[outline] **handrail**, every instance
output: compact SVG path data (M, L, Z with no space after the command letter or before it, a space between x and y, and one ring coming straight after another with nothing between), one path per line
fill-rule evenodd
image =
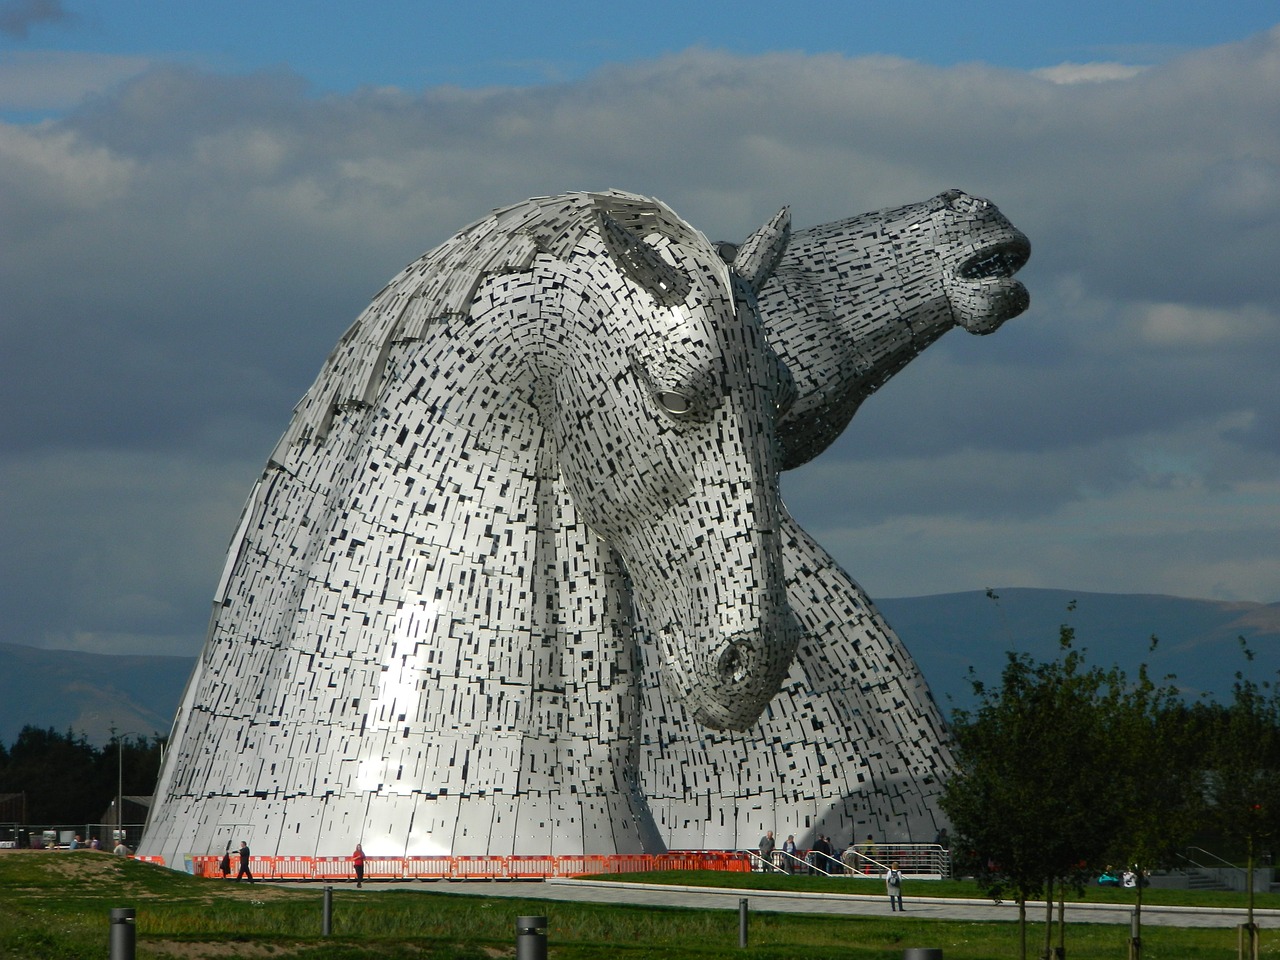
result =
M1232 882L1226 877L1235 875L1240 886L1232 888L1242 890L1248 887L1248 869L1233 863L1199 846L1188 846L1185 853L1178 854L1178 858L1184 862L1182 868L1189 876L1194 873L1220 884L1232 887ZM1193 850L1217 863L1211 865L1201 863L1190 855Z
M1192 851L1197 851L1217 861L1224 866L1239 870L1244 869L1201 847L1195 846L1189 846L1184 849L1188 852L1182 856L1189 862L1194 864L1199 867L1206 866L1191 858L1188 854Z
M799 851L794 855L778 848L773 851L767 863L754 849L742 851L750 860L753 868L767 872L802 873L818 873L826 877L882 876L895 861L904 875L920 878L945 878L950 876L950 851L938 844L930 843L877 843L869 851L860 845L848 848L841 853L832 852L816 855L813 849Z
M744 851L750 859L753 868L758 864L761 872L773 872L786 873L786 870L773 861L773 857L784 852L779 850L773 851L769 858L765 858L755 851L751 850Z
M851 875L881 875L889 870L894 862L898 863L900 871L907 876L944 878L950 876L950 850L935 843L875 843L869 853L862 843L849 847L838 857Z
M783 850L775 851L775 855L780 853L783 859L784 864L790 863L790 868L787 872L794 873L797 867L806 869L809 865L805 859L789 852L784 849ZM784 865L784 870L787 869Z

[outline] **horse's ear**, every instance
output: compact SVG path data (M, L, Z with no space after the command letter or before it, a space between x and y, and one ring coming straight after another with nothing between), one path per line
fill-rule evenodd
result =
M790 237L790 216L789 207L783 207L774 217L757 230L736 249L731 264L733 270L758 294L767 280L773 273Z
M692 284L684 273L665 261L653 247L609 214L600 212L601 232L610 256L624 274L647 291L662 306L673 306L687 300Z

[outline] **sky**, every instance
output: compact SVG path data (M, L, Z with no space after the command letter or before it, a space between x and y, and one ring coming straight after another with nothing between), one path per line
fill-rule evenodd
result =
M46 648L191 656L200 648L223 556L252 483L337 337L399 268L489 210L531 196L614 187L660 198L713 239L742 239L786 204L798 228L924 199L953 186L990 199L1032 240L1029 311L986 338L950 332L867 402L835 446L782 481L789 510L875 598L1018 586L1280 602L1280 14L1273 2L880 2L523 3L0 0L0 485L0 640Z

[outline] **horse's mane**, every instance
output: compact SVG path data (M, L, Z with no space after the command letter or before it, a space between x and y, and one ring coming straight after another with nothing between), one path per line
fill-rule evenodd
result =
M615 190L596 193L583 192L531 199L491 212L408 265L384 287L341 337L309 390L294 408L292 419L270 458L274 464L285 464L292 446L323 443L338 411L368 408L377 396L386 360L392 345L424 340L433 326L468 313L477 290L486 278L528 270L539 254L566 260L587 233L600 230L602 218L609 218L640 237L654 232L687 243L698 233L660 201Z

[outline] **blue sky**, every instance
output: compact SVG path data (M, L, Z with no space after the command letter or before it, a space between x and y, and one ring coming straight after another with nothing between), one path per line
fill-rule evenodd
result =
M565 190L616 187L661 198L714 239L742 238L787 204L797 228L922 199L953 186L990 198L1031 237L1030 311L985 339L950 333L866 404L836 446L782 482L789 508L875 598L1018 586L1280 602L1280 270L1280 13L1273 3L841 3L559 4L62 2L0 2L0 399L9 415L0 427L0 641L105 652L195 653L238 510L296 403L340 333L399 267L495 206Z
M444 84L472 88L569 82L607 65L659 58L696 47L750 56L779 51L818 55L901 57L941 66L978 62L1020 70L1098 61L1153 64L1194 48L1233 41L1272 26L1278 19L1274 2L1241 0L1230 3L1084 0L1030 4L998 1L978 3L795 0L785 5L761 0L608 4L578 2L537 3L483 0L467 4L404 0L335 0L252 2L10 0L0 6L0 48L6 59L52 57L69 66L68 55L97 59L97 76L85 75L88 83L109 82L158 62L181 63L215 72L285 71L304 79L315 94L387 86L411 91ZM70 100L51 83L36 111L62 109ZM41 90L26 92L38 101Z

